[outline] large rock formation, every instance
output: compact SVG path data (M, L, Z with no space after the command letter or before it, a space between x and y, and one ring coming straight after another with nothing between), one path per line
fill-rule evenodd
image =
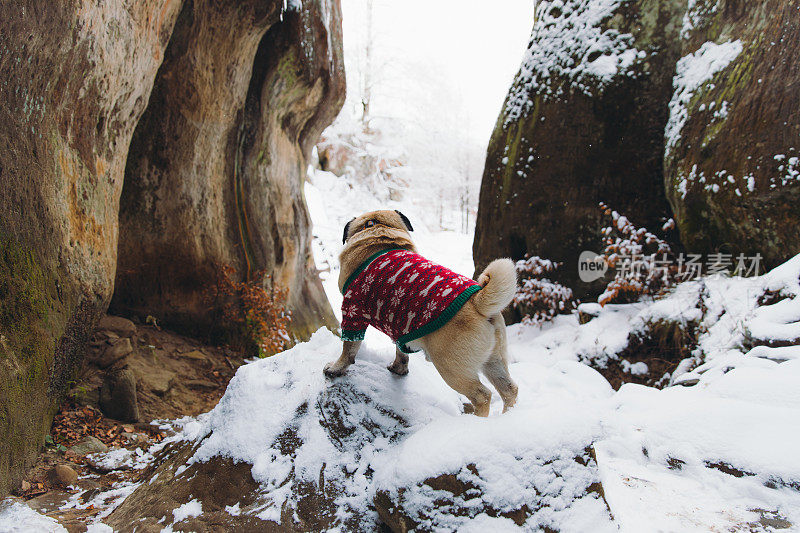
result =
M294 333L304 339L321 324L335 325L310 255L310 223L302 192L308 156L322 129L332 120L344 101L338 3L304 2L299 10L280 11L281 2L196 2L185 4L155 84L153 98L133 137L121 202L119 264L112 309L122 314L152 315L183 330L206 330L213 322L201 293L213 284L220 264L232 265L245 276L264 270L277 286L288 289Z
M168 0L140 2L130 0L100 3L28 2L4 3L0 8L0 181L0 337L0 491L5 494L39 449L66 384L74 371L97 314L109 303L116 263L117 214L128 145L138 120L144 110L181 3Z
M565 263L555 278L571 287L578 297L597 295L603 280L588 285L578 280L576 264L580 251L600 248L598 201L603 201L638 225L659 233L662 220L674 213L682 249L694 254L731 253L731 262L723 255L719 264L736 267L736 255L763 256L762 270L777 265L800 251L800 235L795 229L800 221L800 160L798 103L800 71L791 57L800 42L800 3L796 1L674 0L668 2L603 0L541 1L529 48L490 141L481 193L474 249L477 270L498 255L537 255Z
M309 269L307 219L300 196L302 167L317 133L341 106L343 87L339 6L337 1L304 2L301 10L281 13L284 2L217 2L166 0L115 0L106 2L16 2L0 5L0 276L0 493L7 493L38 451L67 382L71 379L98 314L108 306L117 269L117 230L123 179L132 180L121 225L136 224L153 233L137 255L123 244L123 267L138 267L138 261L171 260L185 272L216 259L226 260L243 270L246 255L222 241L236 236L240 219L251 267L273 269L277 283L288 287L302 333L331 318L318 284L302 280ZM168 276L154 281L176 308L192 307L173 295L193 298L195 287L185 288L184 283L203 281L189 272L186 277ZM155 100L136 137L127 174L125 168L131 140L156 84ZM152 285L141 284L135 290L145 295ZM159 199L151 204L137 205L137 199ZM308 303L309 315L298 310L300 302ZM163 199L174 212L163 216ZM167 233L173 248L162 245ZM137 231L122 232L135 239Z
M482 182L475 240L473 250L478 272L495 257L508 256L520 260L526 253L565 263L554 277L572 288L578 297L600 291L599 283L591 285L578 281L578 256L582 250L601 251L599 201L627 215L636 224L659 230L670 213L663 191L663 133L667 118L666 104L672 93L672 78L680 50L678 34L685 1L568 0L540 2L529 46L491 138Z
M670 112L665 159L667 195L672 206L683 243L691 251L707 253L720 252L736 254L762 254L766 268L774 267L800 251L800 73L795 54L800 46L800 2L773 0L746 2L735 0L695 0L685 18L682 49Z

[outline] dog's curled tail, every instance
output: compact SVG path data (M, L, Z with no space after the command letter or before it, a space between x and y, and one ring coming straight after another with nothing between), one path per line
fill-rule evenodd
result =
M482 273L477 280L482 289L473 296L473 302L478 312L483 315L489 317L505 309L514 297L517 289L517 275L514 262L506 257L491 262Z

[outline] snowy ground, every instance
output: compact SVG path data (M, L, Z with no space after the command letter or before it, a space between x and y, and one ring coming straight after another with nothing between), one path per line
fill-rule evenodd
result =
M342 520L353 515L366 516L368 526L378 520L371 506L376 492L406 490L405 509L425 516L429 526L448 531L497 531L551 529L563 531L755 531L800 530L800 345L800 255L770 273L751 279L716 278L685 283L661 300L587 309L598 316L582 326L575 315L561 316L543 327L515 325L509 328L511 371L520 388L518 405L505 415L496 396L488 420L461 414L462 398L448 387L421 354L411 355L409 376L395 377L384 368L393 358L393 344L382 334L370 330L357 361L346 376L330 382L322 374L323 363L337 357L341 342L325 329L286 353L240 367L220 404L208 414L181 422L181 439L203 440L192 461L221 455L248 462L263 492L259 506L235 511L278 520L290 486L282 482L288 474L314 481L325 463L326 480L342 488L338 501ZM700 331L696 353L664 380L664 390L629 384L615 392L601 375L583 362L600 365L623 350L629 335L660 319L692 324ZM360 212L381 208L401 209L416 225L415 207L406 204L380 205L368 194L326 173L317 171L305 188L315 231L314 254L336 312L341 302L336 286L338 253L344 223ZM430 231L418 224L413 235L423 255L472 276L471 235ZM463 517L432 511L437 494L421 485L422 481L449 472L481 486L481 497L461 503L476 510ZM17 503L0 504L0 531L59 531L58 526ZM510 510L531 502L543 505L520 527L510 520L481 513L482 506ZM290 425L304 438L293 456L283 455L272 443ZM321 419L344 412L350 440L336 441ZM598 463L579 464L575 460L591 445ZM202 502L176 511L179 516L203 511ZM601 481L605 500L587 488ZM466 472L468 463L480 474Z

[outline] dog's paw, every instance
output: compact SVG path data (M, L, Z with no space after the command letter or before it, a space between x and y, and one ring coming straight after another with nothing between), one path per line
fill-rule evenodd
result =
M337 377L341 376L345 374L345 368L342 368L336 365L336 362L333 362L326 364L323 370L324 374L328 377Z
M389 371L397 375L403 376L408 374L409 370L407 364L399 364L395 362L395 363L390 364L387 368Z

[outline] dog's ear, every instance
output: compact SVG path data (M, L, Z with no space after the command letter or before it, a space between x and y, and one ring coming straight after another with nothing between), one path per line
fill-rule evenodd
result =
M413 232L413 228L411 224L409 219L401 212L399 210L395 210L395 212L399 215L406 226L409 232Z
M355 219L355 216L354 218L347 222L344 228L342 242L345 245L348 234L348 231L351 224Z

